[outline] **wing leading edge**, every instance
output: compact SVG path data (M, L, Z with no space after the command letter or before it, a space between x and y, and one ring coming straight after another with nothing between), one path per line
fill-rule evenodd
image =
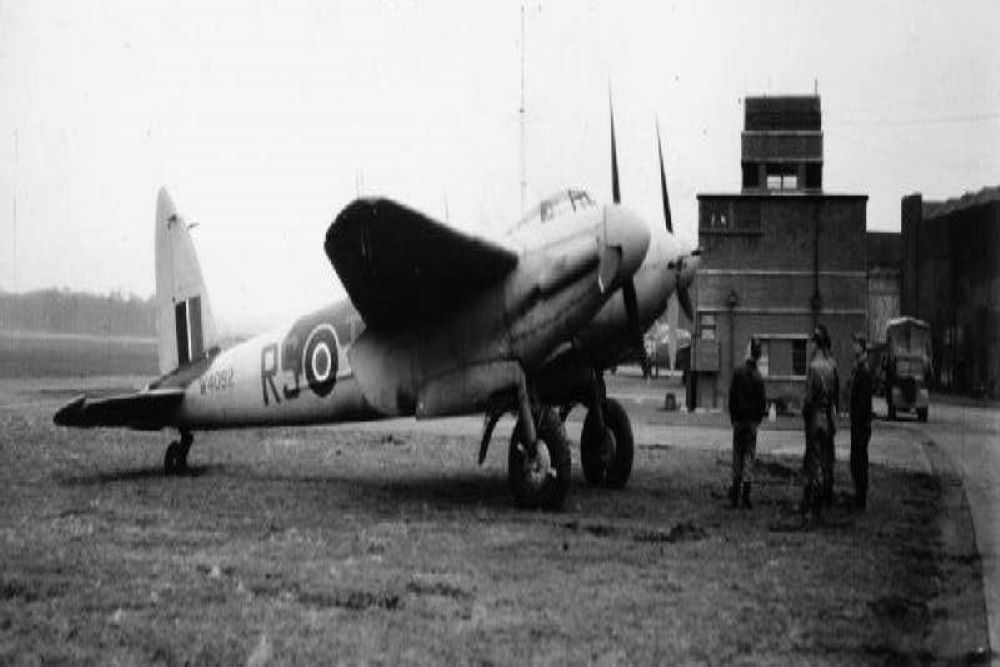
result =
M454 311L457 306L505 276L517 265L519 255L514 251L484 239L466 234L395 202L384 198L357 199L342 210L326 232L325 251L355 306L369 327L390 329L414 320L435 319Z

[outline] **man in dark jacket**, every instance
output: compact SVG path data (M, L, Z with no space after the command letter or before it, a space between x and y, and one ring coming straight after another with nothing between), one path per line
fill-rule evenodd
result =
M857 509L862 510L866 507L868 484L868 445L871 433L873 384L871 371L867 358L867 342L863 334L854 334L854 346L855 360L850 381L850 398L851 442L850 467L855 489L855 504Z
M755 335L750 341L748 358L745 363L734 370L729 391L728 405L733 431L732 487L730 489L730 503L735 509L741 498L743 507L751 508L750 496L758 426L766 413L766 397L764 384L757 366L761 353L761 342Z

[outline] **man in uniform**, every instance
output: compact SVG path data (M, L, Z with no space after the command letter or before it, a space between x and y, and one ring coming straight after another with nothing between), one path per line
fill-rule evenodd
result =
M868 483L868 445L871 433L873 384L871 371L867 358L867 340L862 334L857 333L853 336L855 360L850 381L850 400L851 444L850 467L855 489L855 505L857 509L864 510L866 506Z
M833 495L834 443L836 413L839 407L839 382L835 362L832 357L830 336L825 326L818 323L810 340L813 350L807 372L803 412L806 440L806 447L803 465L804 483L802 510L807 520L814 514L818 517L823 505L831 507Z
M766 397L764 384L757 366L761 353L761 341L754 335L749 344L749 353L745 363L734 370L728 396L728 407L733 428L732 486L730 490L730 504L734 509L742 499L742 506L748 510L752 507L750 497L758 427L766 412Z

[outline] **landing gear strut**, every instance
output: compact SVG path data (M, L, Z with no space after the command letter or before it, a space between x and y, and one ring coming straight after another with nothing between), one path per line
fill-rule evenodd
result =
M516 505L527 508L540 507L550 510L557 510L562 507L570 487L571 463L569 445L564 426L554 411L548 406L540 405L533 393L529 395L527 384L522 377L518 385L516 397L518 420L511 437L508 455L508 483Z
M164 471L166 475L173 476L184 474L188 469L187 459L190 448L193 442L193 437L191 433L187 431L182 431L180 435L180 440L171 442L166 451L164 462Z

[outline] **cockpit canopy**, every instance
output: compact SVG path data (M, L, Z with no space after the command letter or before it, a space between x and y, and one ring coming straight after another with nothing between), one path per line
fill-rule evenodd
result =
M586 191L575 189L567 189L558 191L545 199L528 211L507 233L514 233L530 227L544 224L569 214L597 206L595 202Z

